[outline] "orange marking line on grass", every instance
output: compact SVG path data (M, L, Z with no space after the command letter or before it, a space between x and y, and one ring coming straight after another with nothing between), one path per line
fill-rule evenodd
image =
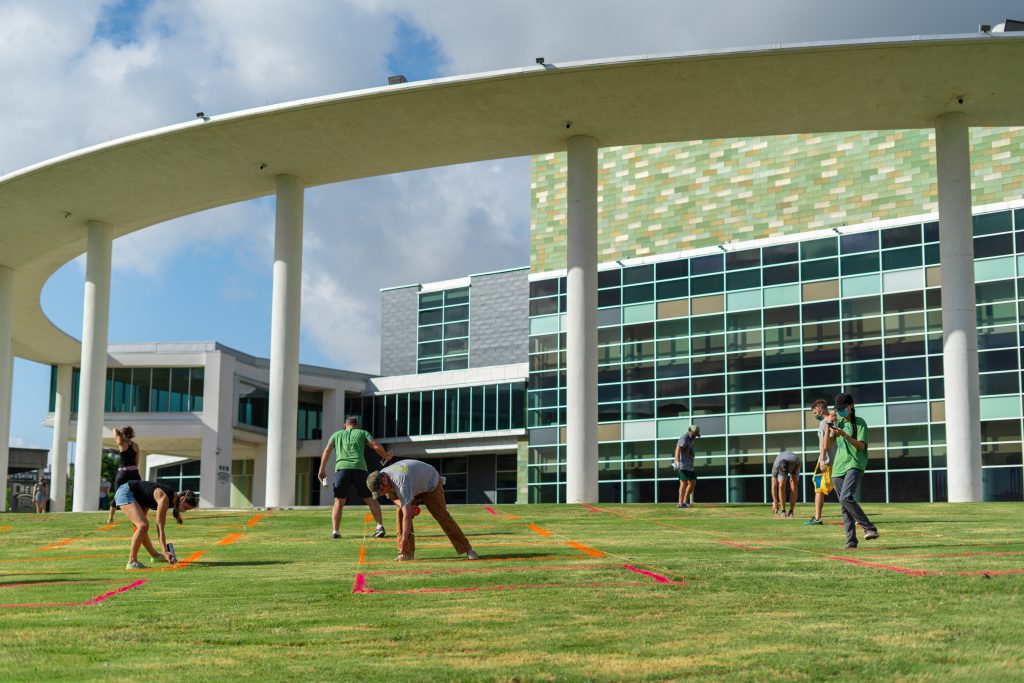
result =
M361 545L359 556L359 564L366 564L366 547Z
M247 521L244 526L251 527L266 516L262 514L257 514Z
M64 539L43 547L36 549L36 552L49 550L52 549L67 545L75 541L76 539L73 538L69 539Z
M373 521L373 515L369 513L368 513L364 515L364 522L368 523Z
M47 562L52 561L57 558L50 556L52 557L30 558L4 559L0 559L0 563L31 562ZM70 556L60 556L60 560L75 559L81 559L103 557L111 557L115 555L114 553L104 553L102 554L94 554Z
M7 526L0 526L0 531L7 531L11 529L12 527L9 525L5 525Z
M1006 551L1002 552L977 552L955 553L938 553L916 554L888 555L861 555L860 557L868 559L896 559L905 560L918 558L937 557L957 557L980 556L992 556L1023 555L1024 551Z
M861 566L880 569L884 569L900 573L916 576L924 576L929 573L924 570L908 569L908 568L885 564L868 562L850 557L838 556L824 556L828 559L840 561Z
M506 567L476 567L461 569L442 568L438 569L408 570L381 570L364 572L364 576L390 576L413 575L429 575L442 573L446 574L455 573L475 573L516 572L576 570L618 566L605 564L595 565L584 565L574 564L572 565L548 565L510 568Z
M551 532L538 526L531 523L527 525L530 530L538 534L543 537L548 537L552 535Z
M729 546L745 550L758 550L758 548L733 542L722 540L720 538L719 542L728 546Z
M190 556L180 561L174 565L166 567L158 567L150 568L146 571L170 571L182 569L187 567L194 562L206 552L205 550L201 550L192 553Z
M570 541L566 544L592 557L602 557L606 556L606 553L577 542Z
M235 542L243 536L243 532L235 532L230 534L229 534L216 543L214 545L221 546L229 545Z
M578 557L582 559L588 557L583 555L576 556L558 555L539 555L527 557L492 557L482 556L480 560L473 562L503 562L524 561L547 560L563 560L574 557ZM433 558L419 561L438 562L466 562L466 560L460 557L451 557L449 558ZM382 561L366 561L366 566L377 565L385 565L392 566L396 563L393 561L380 560Z
M115 520L115 521L105 525L99 528L98 531L103 532L108 531L112 529L123 522L123 520Z

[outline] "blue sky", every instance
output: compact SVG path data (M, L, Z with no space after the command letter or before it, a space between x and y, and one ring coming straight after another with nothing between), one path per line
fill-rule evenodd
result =
M363 0L281 3L270 0L129 0L118 2L99 0L0 0L0 80L6 88L0 113L0 174L101 141L190 119L196 111L218 113L383 84L389 74L401 73L411 80L528 65L539 55L553 62L706 48L901 35L962 33L1021 14L1018 2L938 0L887 1L781 0L771 3L638 0L629 3L595 0L494 0L484 3L467 0ZM301 362L368 371L378 368L379 288L528 264L529 254L529 162L518 159L431 170L312 189L306 195L302 345ZM214 340L262 357L269 349L273 200L265 199L198 214L141 231L115 241L109 341ZM51 432L40 425L46 411L50 368L18 359L15 364L11 434L12 445L50 447ZM81 329L83 261L77 258L56 272L42 293L42 308L58 326L79 338Z

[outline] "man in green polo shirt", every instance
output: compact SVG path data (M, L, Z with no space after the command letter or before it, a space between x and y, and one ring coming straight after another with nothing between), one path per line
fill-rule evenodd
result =
M859 523L864 530L865 541L879 538L879 532L871 522L855 499L855 494L861 483L867 463L868 427L865 420L856 416L853 398L849 393L840 393L835 397L834 410L837 417L836 423L828 428L836 440L836 451L832 473L832 479L842 510L842 516L847 538L846 549L855 549L858 545L855 526Z
M367 431L358 428L358 419L350 416L346 419L344 428L332 434L323 452L318 477L326 486L326 469L328 457L332 450L337 452L333 484L333 489L335 498L332 513L332 522L333 526L332 539L340 539L340 523L349 488L354 487L357 494L369 508L377 525L373 536L379 538L385 536L380 505L365 484L368 474L363 451L368 444L384 459L386 452Z

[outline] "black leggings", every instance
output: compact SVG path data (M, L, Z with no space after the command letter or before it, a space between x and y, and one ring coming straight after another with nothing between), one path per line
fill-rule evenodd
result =
M116 474L112 490L115 493L121 485L134 480L142 480L138 470L123 470L119 469ZM113 497L111 497L111 506L113 506Z

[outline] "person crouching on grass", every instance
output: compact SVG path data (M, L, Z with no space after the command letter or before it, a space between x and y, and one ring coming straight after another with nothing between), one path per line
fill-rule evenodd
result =
M198 495L191 491L177 492L169 485L148 481L133 480L121 485L116 491L114 501L136 527L131 543L129 560L126 569L144 569L149 568L138 561L138 554L140 545L146 548L154 562L171 562L173 558L168 550L165 529L166 512L170 509L178 524L182 524L181 513L196 507L199 502ZM155 508L159 542L162 553L157 553L149 537L148 512Z
M772 512L782 517L793 518L797 492L797 479L800 466L800 457L791 451L783 449L779 453L773 463L771 475L771 490L773 502ZM788 487L789 493L789 511L786 513L786 493Z
M410 561L414 559L415 545L413 522L417 505L423 504L439 524L460 556L465 554L467 559L474 560L480 559L457 523L448 512L441 478L437 470L428 464L415 460L406 459L372 473L368 476L366 485L375 496L385 495L398 507L396 530L399 554L395 561ZM386 462L392 458L389 452Z

